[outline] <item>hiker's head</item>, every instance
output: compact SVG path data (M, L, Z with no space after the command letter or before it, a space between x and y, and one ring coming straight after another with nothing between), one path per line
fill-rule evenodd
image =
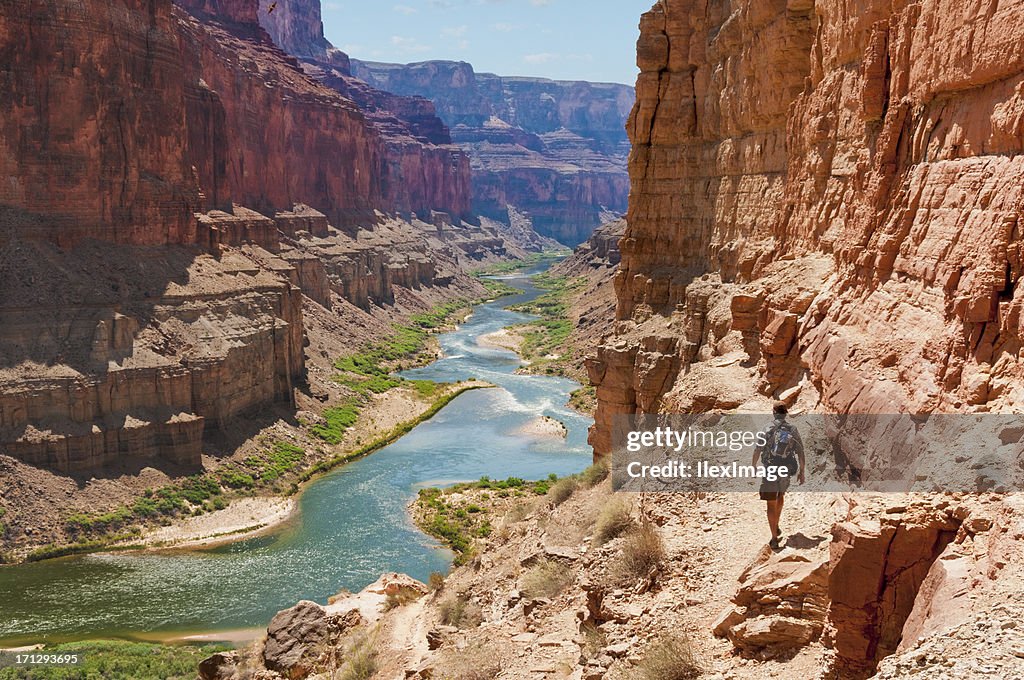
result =
M773 413L776 419L782 419L786 417L788 413L788 408L785 403L780 401L776 401L773 406Z

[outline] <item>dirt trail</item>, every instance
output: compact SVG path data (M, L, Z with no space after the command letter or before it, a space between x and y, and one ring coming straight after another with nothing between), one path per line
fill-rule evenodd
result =
M384 632L384 637L380 640L378 650L387 658L400 660L399 667L404 668L417 668L429 654L427 635L429 628L426 612L426 599L422 598L401 609L390 621Z
M730 641L713 636L711 623L728 605L737 588L740 576L762 551L770 537L765 514L765 504L752 494L662 494L641 499L642 510L658 523L663 522L662 536L673 563L681 565L681 573L674 574L668 590L675 601L685 605L682 617L696 654L708 672L727 673L732 678L797 677L815 677L822 666L823 648L818 644L808 645L789 661L748 662L735 656ZM802 552L811 555L827 549L832 524L846 511L846 504L841 495L791 491L787 496L781 524L784 534L780 552Z

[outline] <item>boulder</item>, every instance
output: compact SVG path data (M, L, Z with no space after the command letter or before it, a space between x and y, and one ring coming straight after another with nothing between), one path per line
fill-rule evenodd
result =
M277 672L291 680L297 680L308 677L322 659L330 644L338 638L342 632L359 624L360 618L357 611L347 612L341 616L329 615L323 607L311 601L301 601L296 605L275 615L268 626L263 652L263 662L267 669Z
M730 638L739 649L759 651L769 649L774 653L782 653L803 646L816 639L821 631L821 625L805 620L782 616L761 616L754 619L747 620L731 628L729 634Z
M234 675L237 670L239 660L239 656L237 652L232 651L230 652L222 652L216 653L200 662L198 671L201 680L228 680Z
M793 651L817 639L823 630L828 601L827 590L829 567L828 555L822 550L787 548L777 553L767 548L763 549L739 577L740 585L732 600L734 605L724 610L711 625L717 637L726 637L745 655L765 658Z

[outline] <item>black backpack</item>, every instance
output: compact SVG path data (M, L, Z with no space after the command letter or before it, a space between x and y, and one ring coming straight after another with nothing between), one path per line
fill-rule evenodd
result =
M769 431L763 457L766 465L777 466L786 466L790 476L796 475L799 467L795 452L796 436L795 429L787 422L783 421L774 425Z

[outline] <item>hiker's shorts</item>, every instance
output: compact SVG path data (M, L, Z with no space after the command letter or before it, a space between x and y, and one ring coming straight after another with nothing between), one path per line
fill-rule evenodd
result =
M764 501L771 501L778 500L788 489L791 481L789 477L780 478L773 482L765 480L762 481L759 490L760 499Z

